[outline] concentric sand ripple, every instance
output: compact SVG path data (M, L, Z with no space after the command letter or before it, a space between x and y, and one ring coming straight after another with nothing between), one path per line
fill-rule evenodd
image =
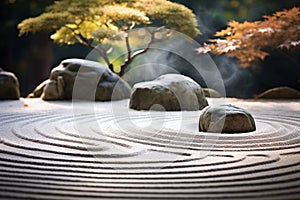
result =
M127 110L128 101L120 101L111 103L77 103L63 102L47 103L40 100L26 100L29 107L23 107L23 101L9 101L0 103L1 112L0 117L0 199L106 199L125 198L138 199L254 199L298 199L300 191L300 102L294 101L285 102L245 101L229 99L230 103L243 107L252 113L256 121L257 131L249 133L233 134L218 134L197 132L199 112L152 112Z

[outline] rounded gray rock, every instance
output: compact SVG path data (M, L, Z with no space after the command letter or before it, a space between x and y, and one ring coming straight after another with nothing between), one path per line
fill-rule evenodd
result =
M134 85L130 98L130 108L138 110L164 110L169 111L192 110L200 110L207 106L208 104L201 86L194 81L190 78L182 75L176 74L166 74L168 75L163 75L152 81L138 83Z
M0 68L0 100L13 100L18 99L20 98L19 83L17 78L13 73L4 71Z
M226 105L209 106L202 110L199 121L199 131L208 132L212 132L233 133L238 133L255 131L256 127L254 119L250 113L243 109L229 104L224 104Z
M66 59L59 64L59 66L55 67L51 72L49 80L45 81L35 89L31 96L31 97L35 97L39 93L44 100L58 100L63 99L67 100L71 99L86 100L107 101L112 100L118 100L130 97L131 87L127 83L105 66L101 63L82 59ZM41 89L43 91L41 95L40 93Z

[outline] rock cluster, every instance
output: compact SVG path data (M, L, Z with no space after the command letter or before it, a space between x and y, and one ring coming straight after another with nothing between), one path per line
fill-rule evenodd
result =
M68 59L61 62L58 66L54 68L51 72L50 78L41 84L31 93L29 97L40 97L46 100L59 100L64 99L68 100L71 99L90 100L103 101L124 99L125 98L129 98L131 90L131 87L127 83L114 73L112 72L106 67L100 63L81 59Z
M18 99L20 98L19 83L17 78L13 73L4 71L0 67L0 100L13 100Z
M167 74L163 75L152 81L138 83L134 85L130 98L130 108L138 110L164 110L169 111L192 110L200 110L207 106L208 104L203 91L201 87L194 81L190 78L182 75L176 74Z

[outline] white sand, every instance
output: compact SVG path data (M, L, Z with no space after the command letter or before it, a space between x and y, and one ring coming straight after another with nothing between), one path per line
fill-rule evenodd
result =
M128 109L128 100L113 102L79 102L75 103L58 101L46 102L39 99L22 99L18 101L0 101L0 197L7 198L68 199L109 198L121 197L132 198L177 198L214 199L222 197L260 199L289 199L296 198L300 191L300 101L276 101L225 99L209 99L209 104L230 103L248 110L254 116L257 127L256 132L236 134L217 134L197 132L199 112L162 112L136 111Z

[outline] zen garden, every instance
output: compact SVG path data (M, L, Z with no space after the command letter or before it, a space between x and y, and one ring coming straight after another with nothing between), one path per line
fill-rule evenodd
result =
M300 191L300 118L300 9L298 0L276 1L261 0L195 1L169 0L2 0L1 5L2 29L0 83L0 199L279 199L298 199Z

